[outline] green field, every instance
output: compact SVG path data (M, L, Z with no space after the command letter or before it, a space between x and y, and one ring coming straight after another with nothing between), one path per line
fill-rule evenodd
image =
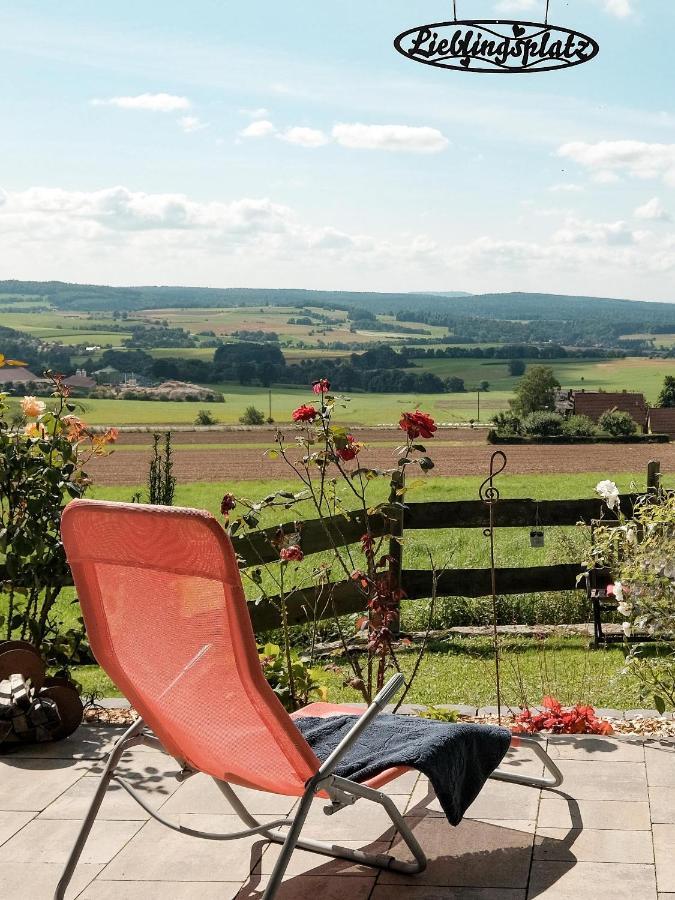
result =
M635 390L644 392L650 403L657 399L666 375L675 375L675 360L652 359L635 357L615 360L576 360L526 361L528 366L537 365L551 366L563 388L612 391ZM508 374L508 361L468 359L427 359L414 361L417 365L442 377L456 376L464 378L467 388L476 386L485 379L495 391L513 391L519 379Z
M79 401L81 415L90 425L192 425L200 409L208 409L219 424L237 424L247 406L253 405L268 415L269 394L267 389L232 385L222 385L225 403L86 399ZM439 423L466 422L477 417L475 394L382 395L354 394L350 402L338 411L338 419L356 425L397 424L402 412L418 407L434 416ZM315 399L310 390L276 389L272 389L272 416L276 422L291 422L291 413L297 406ZM492 415L507 407L509 394L497 392L481 395L481 420L487 422ZM19 401L9 401L16 407Z

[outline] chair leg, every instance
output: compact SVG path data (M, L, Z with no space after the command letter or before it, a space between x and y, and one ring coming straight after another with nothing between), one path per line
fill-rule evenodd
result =
M261 900L273 900L281 884L292 854L298 843L299 836L310 809L315 792L311 788L306 791L301 800L299 808L292 825L289 830L283 843L280 854L276 862Z
M377 803L385 808L394 826L414 857L414 862L401 861L388 854L370 854L364 851L347 848L327 842L296 837L292 848L287 850L289 859L294 847L328 857L342 859L375 868L413 875L423 871L426 866L426 857L421 847L390 797L370 788L332 775L333 783L342 791ZM249 812L228 783L216 780L217 785L238 816L251 828L260 824ZM273 843L285 844L288 838L278 832L270 831L262 835ZM308 806L298 827L298 834L306 817ZM286 860L284 871L288 863Z
M139 742L138 738L144 727L144 720L138 719L125 733L115 746L111 752L94 796L55 891L54 900L63 900L66 891L86 843L112 777L121 757L126 749L135 745Z
M549 776L540 777L523 775L499 769L495 770L490 777L491 779L526 785L532 787L550 789L560 786L563 782L564 778L560 770L550 756L539 742L530 737L519 735L513 735L511 746L515 748L522 744L528 746L544 765L545 769L549 772Z

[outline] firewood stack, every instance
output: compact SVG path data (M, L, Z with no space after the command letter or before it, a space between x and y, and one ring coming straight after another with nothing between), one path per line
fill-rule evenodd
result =
M62 739L76 730L82 720L82 705L76 688L68 679L46 677L46 666L37 649L26 641L7 641L0 644L0 751L19 744L36 743Z

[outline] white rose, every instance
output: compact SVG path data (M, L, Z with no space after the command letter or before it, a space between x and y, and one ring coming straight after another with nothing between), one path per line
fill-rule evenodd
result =
M616 581L614 585L614 595L619 603L622 603L624 599L623 586L621 581Z
M617 609L620 615L627 617L631 616L633 611L632 604L623 602L618 605Z
M612 480L605 480L598 483L595 490L606 503L608 508L612 510L616 508L619 502L620 494L618 487Z
M630 622L626 621L622 623L622 628L623 632L626 637L630 637L632 634L632 626Z

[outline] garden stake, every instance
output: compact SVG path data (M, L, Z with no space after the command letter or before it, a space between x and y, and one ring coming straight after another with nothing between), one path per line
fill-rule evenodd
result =
M489 475L479 488L479 495L482 501L488 506L489 514L489 525L484 531L484 535L489 538L490 544L491 589L492 593L493 627L493 639L498 717L498 722L501 726L501 692L500 669L500 652L498 628L498 612L494 532L495 528L494 509L500 498L499 490L494 486L494 479L503 472L507 464L507 456L501 451L496 451L491 455ZM500 467L496 468L498 459Z

